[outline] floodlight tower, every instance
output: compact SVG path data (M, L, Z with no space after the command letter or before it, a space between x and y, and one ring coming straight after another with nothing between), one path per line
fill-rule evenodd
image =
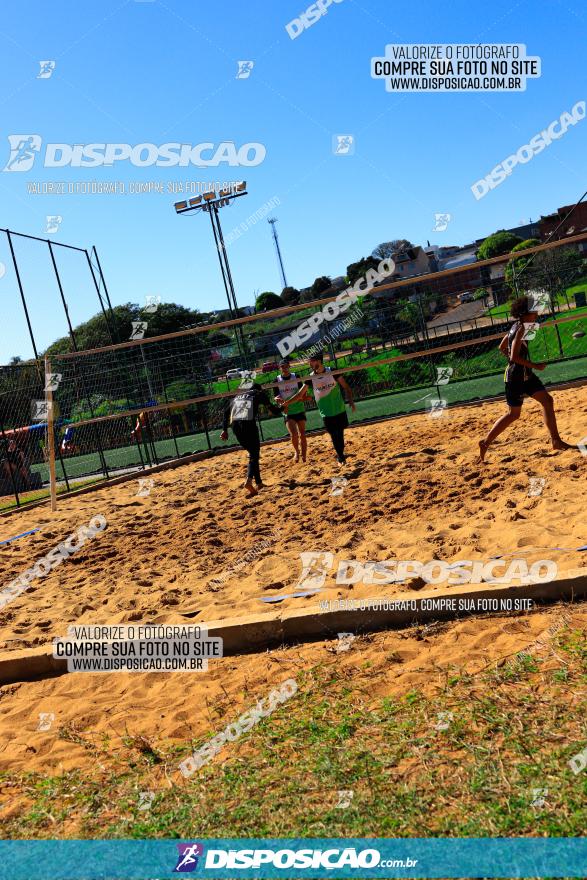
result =
M248 194L246 190L246 181L241 181L217 192L213 191L174 204L176 213L181 214L200 210L209 213L216 249L218 254L223 282L227 298L230 316L234 318L238 318L238 305L220 222L219 217L219 209L232 203L234 199ZM241 325L235 325L235 336L241 359L244 358L247 350L245 345Z
M275 246L279 264L282 281L282 288L288 287L286 278L281 254L279 246L278 238L277 233L275 227L275 223L277 222L277 218L273 217L268 219L268 223L272 225L272 232Z

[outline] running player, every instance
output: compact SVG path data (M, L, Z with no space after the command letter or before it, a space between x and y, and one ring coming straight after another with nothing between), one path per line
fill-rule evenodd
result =
M284 406L277 406L272 403L266 391L252 381L241 387L241 392L233 398L227 398L224 409L223 428L220 438L225 442L228 438L228 426L230 425L239 444L249 453L249 457L246 481L244 487L250 496L256 495L263 486L260 473L260 439L256 421L258 413L259 406L264 406L276 415L282 415ZM256 484L257 488L253 485L253 480Z
M512 302L511 313L514 323L500 344L499 349L508 359L508 365L505 372L505 397L510 411L497 420L484 440L479 441L480 459L484 462L485 455L490 445L506 428L520 417L524 397L531 396L542 405L545 424L550 434L553 450L562 450L575 448L561 439L557 425L553 399L533 370L543 371L546 367L546 363L534 363L529 360L529 352L526 338L529 324L535 324L539 316L528 296L523 296Z
M351 388L341 375L334 376L329 368L324 367L323 360L323 353L319 352L309 358L309 364L312 370L309 378L305 380L302 388L292 397L284 401L277 397L278 402L283 402L287 409L293 403L304 399L308 393L308 387L312 388L319 411L323 419L325 427L331 438L339 464L344 464L346 460L344 449L345 444L344 431L349 424L343 394L344 390L353 413L356 409Z
M300 456L300 445L301 449L302 462L306 462L307 447L306 428L306 416L304 402L300 400L288 406L285 416L285 422L294 450L294 462L299 462ZM284 358L279 364L281 373L277 376L278 396L279 400L284 400L299 391L299 382L295 373L291 373L289 361Z

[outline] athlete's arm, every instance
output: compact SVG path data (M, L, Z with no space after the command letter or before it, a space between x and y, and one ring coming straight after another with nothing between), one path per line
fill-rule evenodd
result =
M502 340L499 346L499 350L507 359L508 355L508 334L506 334Z
M259 404L263 405L269 409L273 414L278 416L282 415L283 408L283 404L278 406L273 403L270 399L266 391L262 390L259 394L258 399Z
M547 364L541 363L535 363L522 358L519 353L524 334L524 326L521 325L517 332L513 343L510 357L510 361L514 363L519 364L530 369L534 369L543 370Z
M353 412L356 410L352 390L342 375L338 375L340 376L335 377L337 381L346 394L347 400Z
M227 439L228 435L228 428L230 417L230 410L234 399L233 397L225 398L224 404L223 417L223 427L221 435L221 439Z
M302 400L306 398L308 393L307 385L312 381L307 379L302 385L298 392L297 392L291 397L283 401L283 404L286 405Z

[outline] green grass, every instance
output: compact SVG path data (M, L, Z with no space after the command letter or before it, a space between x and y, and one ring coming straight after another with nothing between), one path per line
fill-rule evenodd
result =
M570 286L566 290L555 295L554 300L555 304L566 309L567 305L567 300L574 300L574 295L578 292L587 292L587 276L577 280L574 285ZM505 318L509 317L511 303L508 302L491 308L484 312L485 316L501 317ZM577 309L570 309L576 314L583 313L587 310L584 306Z
M50 497L50 491L48 486L42 489L28 492L20 493L19 498L21 505L22 505ZM103 482L103 476L92 478L87 478L83 480L69 482L70 488L72 490L98 483ZM0 511L8 510L17 506L13 496L0 497ZM66 485L57 485L57 496L67 493Z
M233 744L229 743L218 758L185 780L176 772L178 763L208 738L180 745L138 737L115 744L69 727L58 731L62 739L78 743L86 750L87 766L50 777L30 772L4 772L0 779L5 797L23 795L29 803L4 821L2 833L5 838L188 838L197 827L199 837L419 837L584 836L587 825L587 771L574 775L567 762L585 747L587 739L587 640L584 632L566 628L555 636L556 651L547 660L519 655L473 676L458 672L438 678L438 694L431 698L414 689L388 697L374 697L390 671L384 663L375 668L363 658L357 641L354 666L334 660L298 672L298 694ZM210 737L240 715L227 698L215 702ZM157 792L150 811L138 811L139 791ZM353 798L348 809L337 808L337 791L353 790ZM545 807L532 806L534 788L548 789ZM439 713L453 713L447 730L437 730Z

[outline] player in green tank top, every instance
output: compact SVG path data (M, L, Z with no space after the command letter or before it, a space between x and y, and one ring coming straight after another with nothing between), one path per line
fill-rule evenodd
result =
M284 416L286 425L294 450L294 462L299 462L301 449L302 462L306 462L307 449L305 404L302 399L291 405ZM280 373L277 377L278 394L276 400L286 399L299 391L299 382L296 376L291 372L289 361L285 358L280 361Z
M304 381L304 386L293 397L283 400L276 396L276 401L283 402L288 410L291 405L305 398L311 388L314 394L319 411L323 419L325 427L331 438L339 464L344 464L346 460L344 452L344 430L349 425L343 393L344 390L352 410L356 409L351 388L341 374L334 376L329 368L324 368L322 352L309 358L309 364L312 370L310 377Z

